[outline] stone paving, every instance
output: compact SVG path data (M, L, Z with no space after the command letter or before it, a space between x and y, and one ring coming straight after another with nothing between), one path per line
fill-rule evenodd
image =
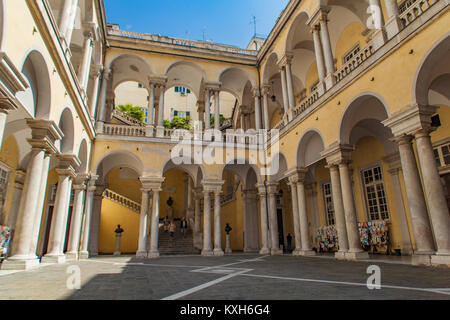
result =
M450 300L450 268L419 267L402 264L385 263L381 261L349 262L323 258L309 258L286 256L263 256L244 254L239 254L220 257L182 256L167 256L152 260L129 257L99 257L87 260L75 261L60 265L46 265L36 270L12 273L0 270L0 299L41 300L158 300L162 299L197 300L262 300L361 299L365 300L392 299ZM366 285L368 277L367 268L374 263L381 268L381 290L369 290ZM68 289L67 282L72 275L67 271L70 266L79 266L81 278L81 286L80 290Z

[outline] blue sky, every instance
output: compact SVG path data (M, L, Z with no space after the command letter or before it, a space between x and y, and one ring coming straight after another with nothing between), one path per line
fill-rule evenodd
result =
M205 35L206 40L210 40L217 43L233 45L245 48L254 34L254 29L252 21L256 15L258 35L267 36L273 28L278 17L290 0L192 0L188 1L172 0L104 0L106 9L107 22L119 24L122 30L145 33L160 34L166 36L192 40L203 40Z

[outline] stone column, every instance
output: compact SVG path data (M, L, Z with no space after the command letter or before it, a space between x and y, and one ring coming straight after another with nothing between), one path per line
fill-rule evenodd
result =
M200 210L201 210L200 204L201 197L202 199L202 194L200 188L198 188L197 190L196 188L195 199L195 205L194 203L195 208L194 229L194 246L198 249L202 249L202 240L201 235L202 237L201 226L201 214Z
M272 247L271 248L271 255L282 255L283 253L279 245L278 222L276 204L276 199L278 183L269 183L268 187L269 197L269 212L271 240Z
M411 142L413 137L408 136L404 136L397 139L399 147L400 156L405 185L405 190L407 197L416 248L413 259L420 263L429 264L430 256L435 252L432 233L427 212L427 207L425 201L419 174L413 149Z
M75 155L58 155L59 165L56 171L59 176L59 178L53 214L50 230L48 251L43 258L43 262L50 263L65 263L66 257L63 251L67 226L68 212L71 197L72 181L75 177L75 170L81 163Z
M93 209L94 194L96 189L95 184L96 181L99 177L95 175L91 175L87 188L86 200L85 205L85 210L83 225L81 235L81 245L79 255L79 259L89 259L89 254L88 249L90 232L91 228L91 224Z
M78 1L79 0L65 0L63 8L61 12L61 20L59 26L60 35L63 39L67 39L67 36L69 32L74 27L70 25L74 23L71 19L71 17L75 15L72 14L73 6L74 2L75 4L75 8ZM67 46L70 46L70 42L69 44L67 40L66 42Z
M34 245L34 239L36 230L40 228L34 226L40 219L42 212L37 212L43 205L39 203L42 199L41 194L41 183L48 173L48 166L45 173L46 162L45 157L46 153L58 152L54 145L55 141L61 139L63 135L61 131L53 121L26 119L27 124L32 130L31 134L32 138L28 140L32 148L27 168L27 172L17 215L17 220L14 237L14 242L11 250L12 254L7 260L3 262L1 268L4 270L26 270L38 266L39 262L36 256L36 245Z
M106 103L108 84L109 78L110 80L111 70L106 68L103 72L103 76L100 94L98 101L99 108L98 113L98 117L97 115L98 121L96 126L96 130L100 133L104 132L103 131L103 127L106 120Z
M297 186L298 178L295 176L290 176L289 179L289 185L291 189L292 205L292 210L294 226L295 249L293 252L294 257L295 256L299 256L302 248L302 242L300 226L299 215L298 199Z
M94 38L92 32L85 32L84 35L85 39L84 43L82 60L80 66L78 74L78 79L82 90L84 90L87 97L87 92L89 77L91 66L92 55L93 47L93 42Z
M299 255L306 256L311 256L315 255L315 252L311 250L310 238L309 225L307 213L306 201L305 186L304 184L307 170L303 169L298 171L297 191L298 197L299 220L300 226L301 236L301 240L302 248Z
M201 124L202 131L205 127L205 102L203 101L197 101L197 109L199 120L199 121Z
M343 202L345 214L345 219L346 225L349 244L349 249L346 254L346 258L351 260L364 259L369 259L368 253L362 250L358 226L357 218L357 214L355 204L351 178L348 163L348 161L344 161L339 164L340 175L342 190Z
M71 41L73 33L75 23L76 13L77 15L78 1L80 0L72 0L70 11L70 13L67 30L64 35L65 35L64 38L66 41L67 47L70 48Z
M141 191L142 191L141 204L140 220L139 233L138 250L136 254L136 258L147 258L148 255L147 250L147 239L148 219L149 197L150 190L146 188L142 188ZM159 224L159 220L158 222L157 224Z
M289 116L289 101L287 89L286 76L286 72L284 68L285 67L280 67L281 79L282 88L283 102L284 109L285 113L284 118L285 121L291 121L291 119Z
M219 130L220 128L220 91L215 91L215 130Z
M294 108L295 108L295 100L293 83L291 65L293 57L292 53L286 53L282 59L281 60L280 65L284 67L286 74L285 73L286 79L286 86L288 99L289 107L290 110Z
M80 247L80 242L82 223L84 205L85 201L86 181L89 177L86 175L81 175L76 177L76 184L73 188L75 194L74 201L73 209L69 238L68 248L66 254L66 259L78 259L78 254Z
M336 222L336 227L338 234L339 250L336 254L336 259L345 259L345 256L348 251L348 240L346 226L344 207L342 197L341 185L340 181L339 172L338 166L333 164L329 166L330 171L332 188L333 204L335 212Z
M187 180L188 178L187 189L187 209L186 220L190 229L194 228L193 227L194 221L194 211L192 202L193 198L193 182L189 175L188 174Z
M205 91L206 98L205 113L205 129L210 129L211 125L210 126L211 110L211 105L210 94L210 90L207 88Z
M92 121L95 121L96 105L97 107L99 91L98 93L100 82L100 76L102 73L102 66L96 65L93 68L91 75L92 75L94 83L93 92L89 102L89 109L90 107L89 113Z
M162 191L161 187L164 180L164 178L160 178L150 184L150 188L153 193L153 199L152 204L153 202L152 215L151 229L150 244L150 250L148 254L148 258L158 258L159 256L158 244L159 234L160 207L160 192Z
M388 39L390 39L401 31L402 27L402 24L399 17L399 9L398 5L397 0L384 0L387 12L387 20L385 25L385 29L388 37Z
M325 89L323 85L325 80L326 74L325 64L324 59L324 55L321 42L320 35L320 27L319 25L315 25L311 28L311 32L313 35L315 54L318 71L320 85L319 83L319 94L323 94Z
M327 15L329 11L322 9L320 15L319 21L320 25L321 38L323 51L324 53L324 58L327 71L327 75L325 81L327 90L331 88L335 83L334 72L336 71L335 69L334 58L329 34L328 25L328 20Z
M48 176L50 164L52 153L46 152L44 158L42 173L39 189L39 193L37 203L35 219L33 231L33 236L31 245L30 250L31 250L30 254L36 254L41 227L42 216L44 210L47 187Z
M16 227L17 217L18 212L23 190L24 188L24 183L26 175L26 173L20 170L17 170L16 173L14 186L11 204L10 211L8 218L7 225L10 229L14 231Z
M260 94L259 89L255 89L255 87L252 91L255 101L255 126L256 130L260 130L261 128L261 111Z
M443 188L441 183L439 174L429 133L432 130L423 129L416 132L415 135L418 155L424 188L429 210L429 214L432 225L437 246L437 250L436 255L432 257L432 263L437 262L440 264L445 264L450 265L450 219L449 210Z
M159 86L160 90L159 109L158 122L158 127L163 127L164 117L164 113L165 103L164 99L165 91L165 85L161 85Z
M154 84L150 83L149 96L148 115L148 123L152 126L156 125L155 124L154 113L155 115L155 88Z
M3 137L6 125L7 118L8 114L8 111L0 108L0 148L2 147Z
M270 250L268 244L269 229L268 224L267 199L267 197L266 190L264 185L257 185L258 191L259 191L260 211L261 232L262 246L262 247L259 253L262 255L270 254Z
M212 256L213 254L212 248L211 245L211 202L210 195L211 191L207 189L204 188L204 212L203 235L203 243L202 256Z
M214 248L213 252L214 256L223 256L224 252L222 248L222 238L221 234L222 229L221 220L221 198L222 190L218 188L214 192L215 199L214 202Z
M98 241L100 228L101 216L102 205L103 199L103 194L106 188L105 184L100 186L97 186L95 191L93 205L91 221L91 225L89 237L89 256L92 257L98 256Z
M270 91L270 86L266 85L263 88L263 111L264 125L264 129L269 130L270 130L270 122L269 107L269 103L268 98Z

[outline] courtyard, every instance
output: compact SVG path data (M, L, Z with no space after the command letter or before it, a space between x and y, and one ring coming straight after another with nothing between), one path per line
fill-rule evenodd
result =
M388 300L392 299L425 300L450 300L450 270L446 268L438 268L411 266L407 260L389 260L383 257L375 257L370 260L357 262L338 261L327 256L311 258L284 256L265 256L246 254L235 254L222 257L180 256L165 256L151 260L125 256L119 257L98 257L87 260L74 261L63 264L44 264L41 268L29 271L0 271L0 300L7 300L332 300L348 300L352 299L365 300ZM381 289L369 289L367 283L370 276L366 271L370 265L379 266L381 273ZM80 276L79 289L73 288L74 269Z

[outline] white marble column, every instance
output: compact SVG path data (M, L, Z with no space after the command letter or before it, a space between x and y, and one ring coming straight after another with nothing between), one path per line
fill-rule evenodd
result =
M75 24L76 14L77 16L78 2L80 0L72 0L70 11L70 13L67 30L65 33L65 39L68 47L70 48L71 41Z
M411 220L416 249L414 253L413 259L420 260L426 264L430 264L430 255L435 252L434 244L428 214L421 182L413 149L411 142L413 137L408 136L404 136L397 139L402 166L402 170L405 184L405 190L407 197Z
M99 177L95 175L91 175L87 188L86 198L85 205L85 213L82 230L81 237L82 237L81 241L81 245L79 255L79 259L85 259L89 258L89 251L88 253L89 245L89 241L91 226L92 215L93 213L94 195L96 190L95 183L98 178Z
M142 192L141 203L140 219L139 232L138 249L136 255L137 258L147 258L148 255L147 250L147 239L148 219L149 197L150 190L142 187L141 192Z
M285 115L284 116L285 121L289 121L291 120L289 117L289 101L287 89L286 74L286 72L284 67L282 67L280 68L281 78L282 89L283 103Z
M277 188L279 183L269 183L268 187L269 187L268 194L269 192L269 216L270 222L271 244L271 255L282 255L283 253L279 245L279 240L278 223L276 203L276 196L278 192Z
M89 113L91 117L91 120L94 121L95 119L96 108L97 106L99 95L100 79L101 73L102 75L102 70L101 66L94 66L94 67L92 71L93 83L94 83L93 90L89 103L89 107L90 109Z
M91 66L93 47L93 40L94 40L92 32L87 32L83 34L85 38L84 41L82 60L80 66L78 74L78 79L82 90L84 90L87 96L87 92L89 77Z
M375 17L374 16L374 21L376 26L381 28L384 27L384 23L385 23L380 0L369 0L369 5L375 7L373 8L378 8L376 13L377 13ZM377 11L380 10L379 12ZM379 15L377 14L380 13Z
M295 108L295 98L293 82L291 65L292 63L293 55L290 53L286 53L284 57L283 57L281 61L281 65L284 66L286 74L286 85L288 98L289 108L290 110L294 108Z
M206 88L205 93L206 98L205 96L206 101L205 108L205 129L210 129L211 125L210 123L211 113L211 103L210 90Z
M258 185L259 196L260 208L260 213L261 233L262 247L259 253L262 255L270 254L270 251L268 243L269 230L268 223L267 201L267 197L266 192L264 185Z
M202 237L201 226L201 203L200 203L202 196L201 190L200 189L196 189L194 201L195 212L194 215L195 216L194 221L194 246L198 249L202 250L202 240L201 235Z
M210 195L211 191L207 189L203 191L204 195L204 212L203 235L203 243L202 256L212 256L213 254L211 242L211 202Z
M96 129L100 132L103 132L103 126L106 120L106 103L108 84L109 78L110 80L111 71L110 69L106 69L103 71L103 75L101 88L100 95L98 101L98 120Z
M319 81L323 83L325 79L326 75L326 72L324 60L324 56L321 41L319 31L320 33L320 28L318 25L314 25L311 29L311 33L313 34L314 47L317 66L318 69Z
M93 205L92 214L90 223L91 223L89 238L89 247L88 245L89 256L92 257L98 256L98 244L101 218L101 214L103 198L103 194L106 188L104 185L102 186L97 186L95 191Z
M17 217L18 212L24 186L25 176L26 178L26 173L20 170L17 170L16 173L13 192L10 210L8 217L7 225L11 230L15 230L16 227Z
M71 15L72 7L72 3L76 0L64 0L64 4L61 13L61 18L59 26L60 35L62 38L66 38L66 34L68 33Z
M157 188L153 187L152 189L153 195L153 199L152 204L153 202L152 215L151 230L150 241L150 250L148 254L148 258L157 258L160 256L158 247L159 233L160 206L160 196L161 188L160 186Z
M316 254L311 248L310 239L309 224L307 212L306 200L305 187L304 183L305 179L306 171L302 171L299 175L299 178L297 184L298 203L299 215L299 219L301 235L301 241L302 247L300 255L305 256L312 256Z
M263 88L263 111L264 125L264 129L269 130L270 130L270 124L269 105L269 100L270 86L266 85Z
M218 91L215 91L215 127L214 125L215 130L219 130L220 128L220 91L216 90Z
M45 150L36 148L32 149L28 166L18 214L13 246L12 247L12 254L1 266L3 270L14 269L30 269L37 266L39 263L35 253L31 253L32 251L31 244L32 242L37 203L39 195L39 190L44 162Z
M165 89L166 89L165 85L161 85L159 86L160 90L159 108L158 123L158 127L163 127L164 120L164 116L165 100L164 101Z
M346 254L346 258L352 260L361 259L365 259L369 258L368 253L363 251L361 247L361 243L358 226L357 215L355 204L351 177L348 162L341 162L339 165L339 169L342 189L343 205L344 205L345 217L346 226L349 245L349 249Z
M319 20L320 26L321 37L323 52L324 50L324 58L327 71L327 76L334 74L335 70L335 67L333 54L331 44L328 27L328 22L327 13L325 12L321 12L321 15Z
M388 38L389 39L390 39L401 31L402 27L402 23L399 17L399 9L398 5L397 0L384 0L386 8L387 13L387 17L386 21L385 28Z
M258 130L262 129L261 128L261 111L260 94L259 89L253 89L253 94L255 101L255 128Z
M289 185L291 189L292 205L292 210L294 226L294 231L295 249L293 252L294 257L295 256L299 256L302 248L302 242L300 226L299 215L298 199L297 186L298 179L294 176L290 176L292 177L289 177Z
M337 165L330 165L329 167L330 171L332 188L333 206L334 206L336 221L336 227L338 234L339 247L339 251L335 255L337 259L345 259L345 255L348 251L348 240L346 226L345 215L342 197L341 182L340 183L339 169Z
M214 203L214 248L213 252L214 256L223 256L224 252L222 248L222 238L221 211L221 197L222 191L221 189L219 190L215 190L214 193L214 198L215 196Z
M155 88L154 84L150 83L149 94L148 114L148 123L152 126L156 125L155 124L155 116L154 118L155 112Z
M0 148L2 147L3 137L6 125L7 118L8 114L8 111L0 108Z
M417 150L425 193L427 200L429 210L429 214L437 246L436 256L432 258L432 263L436 260L441 260L443 264L450 264L450 219L449 210L438 170L430 137L428 130L419 130L415 135Z
M50 230L48 251L43 258L43 262L50 263L65 263L66 259L65 254L63 253L66 228L66 223L68 214L68 210L71 195L72 177L66 170L55 169L58 173L59 177L54 210Z
M74 202L71 222L70 226L69 241L66 254L66 259L78 259L78 255L80 247L81 230L82 226L83 212L85 200L85 195L86 187L85 182L88 176L84 175L76 178L76 185L73 186L74 194Z

